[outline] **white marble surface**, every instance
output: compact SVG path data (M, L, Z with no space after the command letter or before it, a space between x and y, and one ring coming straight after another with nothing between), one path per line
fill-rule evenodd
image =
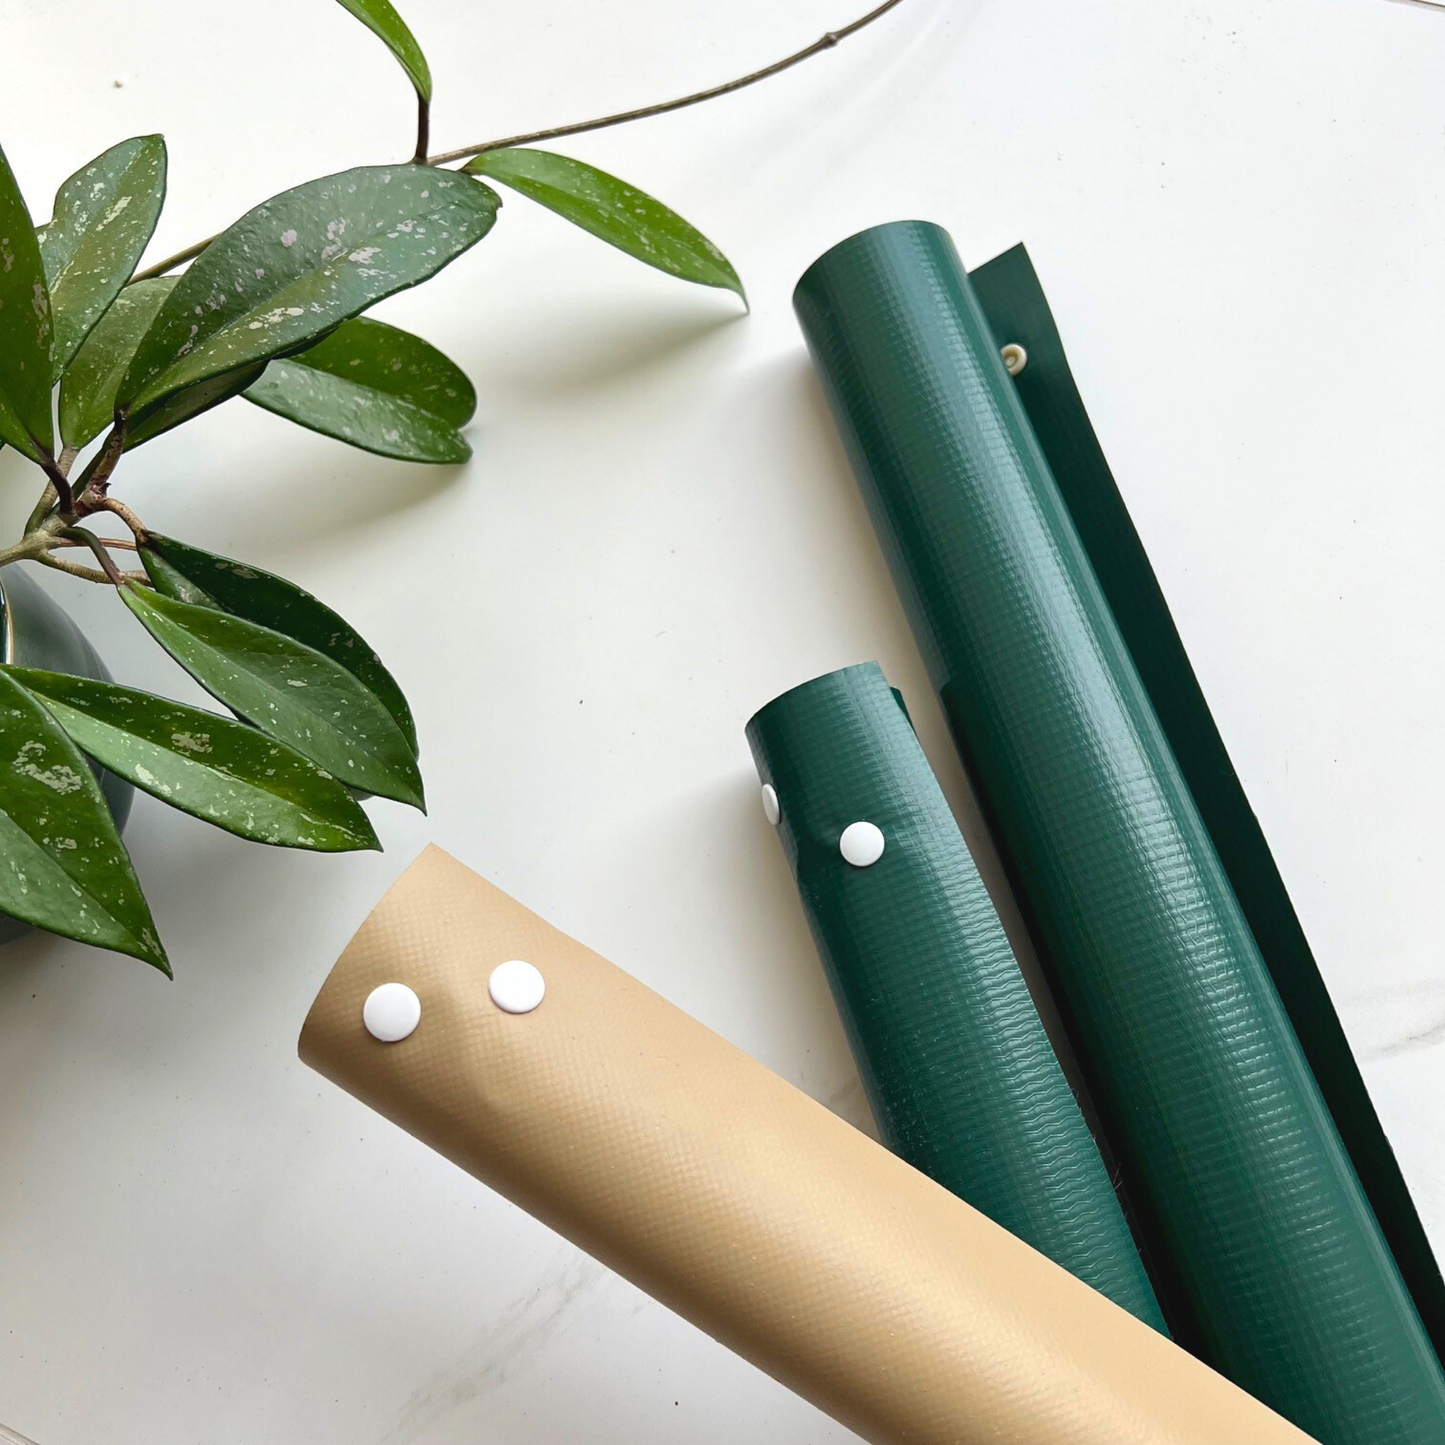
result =
M669 200L725 247L749 283L754 311L647 271L516 198L487 242L434 283L381 307L462 361L482 396L469 466L431 471L363 456L236 402L135 455L116 487L153 526L282 571L344 609L394 666L419 715L432 815L373 805L385 855L314 859L245 845L141 800L128 837L177 971L173 985L133 962L38 938L0 956L0 1419L47 1445L473 1445L824 1444L846 1433L298 1065L294 1035L327 966L372 901L427 839L439 842L850 1118L862 1116L858 1088L746 756L742 722L780 689L831 667L876 657L908 695L929 753L974 840L977 821L807 365L788 303L793 280L824 247L865 224L916 214L950 225L971 264L1025 238L1045 279L1095 420L1292 890L1436 1241L1445 1246L1445 1002L1441 736L1445 418L1445 14L1388 1L909 0L839 50L746 95L567 146ZM176 249L286 184L405 150L411 104L384 51L329 1L10 0L0 24L0 138L39 212L69 170L122 136L159 129L171 139L172 193L155 254ZM438 77L434 138L444 146L661 97L750 68L849 18L864 0L493 4L405 0ZM126 681L194 692L100 588L63 589ZM9 452L0 461L4 533L23 519L31 485Z

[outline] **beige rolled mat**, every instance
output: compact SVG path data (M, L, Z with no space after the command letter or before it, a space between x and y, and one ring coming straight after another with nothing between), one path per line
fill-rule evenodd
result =
M429 848L384 898L337 962L309 1013L300 1038L300 1058L870 1442L882 1445L1307 1445L1309 1437L693 1019L436 848ZM369 993L388 981L408 984L422 1003L419 1025L401 1042L381 1043L362 1024ZM491 1000L488 981L496 965L520 958L542 971L546 995L531 1013L506 1013Z

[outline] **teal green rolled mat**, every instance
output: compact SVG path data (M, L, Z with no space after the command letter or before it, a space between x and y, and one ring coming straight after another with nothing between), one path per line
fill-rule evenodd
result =
M1445 1379L1429 1331L1440 1324L1440 1276L1275 873L1069 381L1046 305L1021 251L982 268L996 333L944 230L908 221L861 233L825 254L800 281L794 303L906 607L1085 1072L1176 1332L1227 1375L1327 1445L1438 1445L1445 1440ZM1028 354L1016 385L999 356L1008 342ZM1069 475L1067 501L1049 461Z
M883 1138L894 1152L1118 1304L1163 1332L1163 1319L1106 1168L1057 1060L995 910L898 696L874 662L839 670L794 688L764 707L748 724L747 735L786 853ZM868 867L849 864L839 850L843 831L858 821L881 829L884 852Z

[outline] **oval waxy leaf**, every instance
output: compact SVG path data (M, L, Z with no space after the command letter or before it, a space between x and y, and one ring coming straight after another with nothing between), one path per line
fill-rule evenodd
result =
M120 142L71 176L60 188L55 198L53 219L39 231L40 248L50 296L55 335L53 375L57 379L133 273L157 222L165 196L167 155L163 137L154 134Z
M384 297L425 280L483 237L493 224L500 201L492 189L459 173L412 165L359 168L303 184L256 207L208 245L178 280L137 350L118 392L118 408L133 414L188 386L300 349Z
M147 905L100 788L88 762L45 706L0 666L0 911L40 929L143 959L169 975L170 970Z
M266 362L235 372L211 377L170 395L129 420L124 449L130 450L244 391L262 375L266 368Z
M424 795L415 757L391 714L353 674L319 652L273 630L214 609L169 598L133 581L118 589L129 607L155 639L213 696L267 734L286 743L348 785L421 808Z
M156 591L176 600L215 608L273 630L318 651L353 675L389 712L415 754L416 732L411 711L401 690L377 654L339 614L297 585L262 569L150 532L139 554Z
M475 409L475 390L456 364L424 340L392 326L362 317L347 322L317 345L291 357L272 361L261 379L244 392L248 401L314 430L380 455L426 463L459 463L470 457L471 447L456 429L470 419Z
M158 554L144 546L139 549L140 556L153 587L164 596L196 605L212 607L224 611L214 599L171 564Z
M144 692L93 679L38 670L11 668L9 674L40 699L75 743L101 765L172 806L247 839L274 845L330 852L378 848L378 840L362 808L340 782L290 748L246 724Z
M0 149L0 437L37 463L54 456L54 432L51 410L53 339L50 306L40 249L27 208L4 154Z
M125 287L87 337L61 380L59 413L61 433L67 444L79 449L112 423L118 387L140 341L179 278L161 277L144 280Z
M410 79L419 96L428 103L431 98L432 82L428 64L416 39L389 0L339 0L340 4L382 40L387 45Z
M743 284L731 264L718 248L687 221L654 198L614 176L588 164L550 152L525 148L504 148L481 153L468 162L463 170L498 180L642 262L685 280L733 291L747 302Z
M115 420L115 393L140 341L179 278L151 278L125 287L84 342L61 382L59 414L61 435L70 446L83 447ZM129 419L124 448L130 450L241 392L258 379L266 367L263 363L232 373L215 376L168 396Z

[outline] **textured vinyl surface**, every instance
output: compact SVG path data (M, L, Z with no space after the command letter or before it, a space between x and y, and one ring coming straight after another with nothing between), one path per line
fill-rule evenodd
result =
M1191 1356L661 998L437 849L428 849L379 904L331 972L301 1030L303 1060L876 1445L1308 1445L1307 1437ZM395 980L413 988L422 1003L418 1028L402 1042L381 1044L362 1027L362 1005L375 986ZM544 1001L527 1015L506 1014L490 1001L487 978L498 963L521 957L546 978Z
M1146 1235L1184 1329L1216 1367L1329 1445L1432 1445L1445 1439L1445 1378L1241 909L948 236L937 227L911 221L864 232L828 252L801 281L794 302L957 741L1021 900Z
M908 1162L1133 1314L1162 1330L1164 1322L1109 1176L1045 1033L996 912L901 703L875 663L834 672L794 688L767 705L747 725L761 780L775 787L781 810L778 834L795 875L807 917L886 1143ZM841 831L857 819L875 823L885 836L884 854L872 867L854 868L839 853Z
M994 338L1024 346L1029 362L1013 383L1158 718L1383 1232L1439 1355L1445 1353L1445 1284L1401 1171L1375 1110L1278 868L1215 724L1146 553L1130 518L1075 384L1049 305L1024 246L1018 245L968 275Z

